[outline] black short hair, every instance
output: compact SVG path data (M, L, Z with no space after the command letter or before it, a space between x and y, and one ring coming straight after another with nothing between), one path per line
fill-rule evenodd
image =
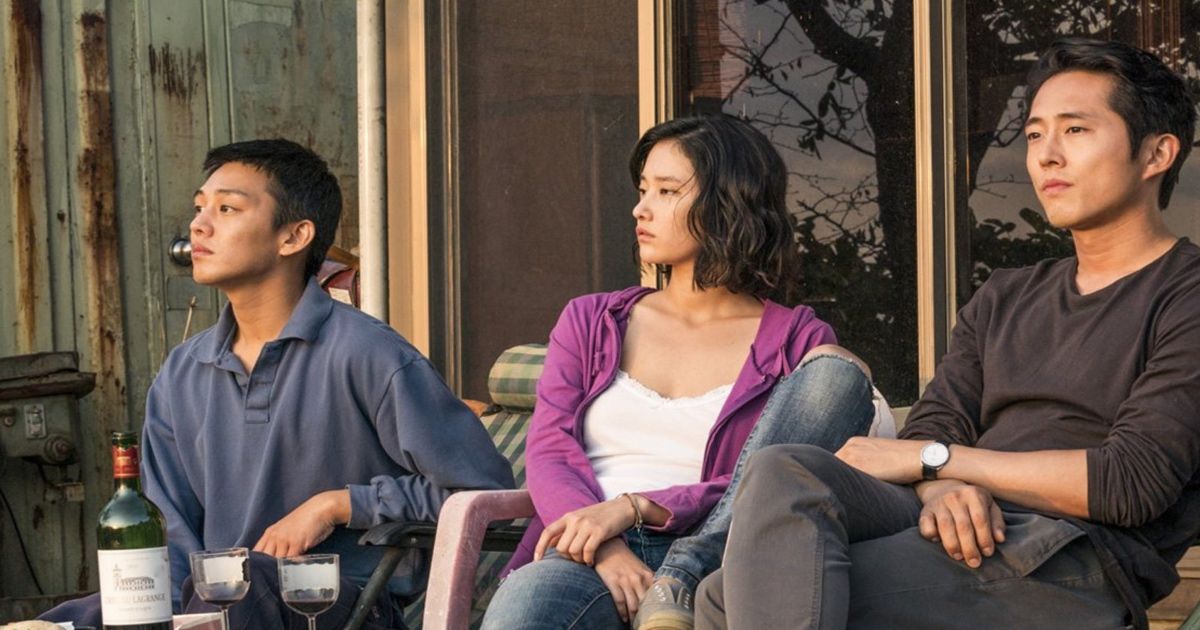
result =
M294 142L284 139L261 139L233 143L214 148L209 151L202 166L206 177L227 163L239 163L254 167L268 176L268 190L275 200L274 227L278 229L286 224L308 219L314 223L314 238L308 249L305 265L305 278L318 272L335 237L342 211L342 198L339 183L323 159L312 151Z
M1160 209L1166 208L1194 139L1196 115L1194 102L1182 78L1165 65L1157 56L1120 42L1080 38L1067 38L1056 41L1041 57L1028 75L1025 98L1027 112L1041 86L1053 76L1066 71L1084 71L1109 75L1115 80L1108 105L1126 122L1132 153L1135 157L1144 139L1153 134L1170 133L1180 140L1180 152L1163 178L1159 193L1158 204Z
M687 218L689 232L701 244L692 281L700 289L718 287L787 304L796 298L798 285L796 243L791 218L786 209L787 169L778 152L767 137L748 123L728 115L714 115L677 119L659 124L646 132L634 147L629 164L631 179L638 186L648 154L656 144L668 140L676 142L695 170L698 191Z

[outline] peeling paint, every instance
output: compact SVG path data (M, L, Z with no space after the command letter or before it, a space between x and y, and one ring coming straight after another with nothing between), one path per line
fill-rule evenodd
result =
M9 24L13 45L18 122L15 127L14 152L12 156L14 168L13 199L15 213L14 238L18 253L19 267L16 271L19 331L22 346L31 352L35 348L38 321L35 310L39 298L37 281L40 258L37 246L30 147L41 140L31 136L40 128L41 97L43 72L42 57L42 20L38 0L12 0Z
M182 51L172 49L170 43L164 43L159 47L149 46L149 62L150 72L154 86L170 96L185 100L190 99L195 93L206 72L206 61L203 52L195 52L189 49Z
M80 95L81 148L76 159L76 170L83 256L87 261L84 276L87 285L88 357L90 370L96 372L99 409L114 422L122 423L124 402L118 379L124 377L122 314L121 296L118 227L115 194L116 178L114 128L111 92L106 21L103 13L85 13L80 18L80 54L82 75Z

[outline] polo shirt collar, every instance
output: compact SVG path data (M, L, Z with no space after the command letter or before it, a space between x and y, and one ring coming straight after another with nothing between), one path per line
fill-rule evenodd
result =
M284 328L276 340L295 339L311 342L317 338L321 328L333 309L333 301L320 286L315 277L311 277L301 297ZM226 304L223 309L216 324L212 329L212 333L198 343L191 354L198 362L211 364L215 362L230 349L236 330L236 322L231 305Z
M333 299L322 289L315 276L309 278L305 291L284 328L279 335L278 340L291 339L298 339L308 342L316 340L323 325L333 309Z

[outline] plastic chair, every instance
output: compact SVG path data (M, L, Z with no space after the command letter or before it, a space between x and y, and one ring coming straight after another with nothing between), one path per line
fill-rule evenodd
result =
M424 596L423 619L411 614L404 619L410 628L443 629L462 629L477 625L498 584L499 573L524 533L525 524L505 525L508 521L533 516L533 505L526 490L462 491L451 495L443 506L438 522L391 522L374 527L360 538L359 543L389 547L368 582L343 630L358 630L367 617L371 606L405 555L414 549L432 550L432 562L427 591ZM489 373L489 391L493 405L481 418L498 450L510 461L518 488L524 488L525 472L524 459L526 431L536 397L536 383L541 373L545 355L545 345L528 344L507 349L497 360ZM409 610L413 613L421 608L419 599Z

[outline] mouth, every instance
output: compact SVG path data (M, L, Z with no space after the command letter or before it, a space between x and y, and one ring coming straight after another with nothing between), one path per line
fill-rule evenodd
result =
M202 246L193 243L192 250L192 257L194 258L200 256L208 256L212 254L212 251Z
M647 230L643 228L637 228L635 232L637 240L640 241L649 240L655 237L653 234Z
M1061 192L1071 187L1073 185L1068 182L1056 179L1046 180L1042 185L1041 189L1044 193L1053 194Z

